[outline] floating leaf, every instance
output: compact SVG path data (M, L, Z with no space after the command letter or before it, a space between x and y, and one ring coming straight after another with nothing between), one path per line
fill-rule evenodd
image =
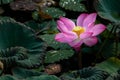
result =
M120 42L118 43L114 42L113 45L113 52L112 53L117 56L119 56L120 52L119 48L120 50ZM117 44L117 48L116 46Z
M54 18L59 18L61 16L65 16L65 12L63 11L58 8L53 7L49 7L45 9L44 12Z
M25 22L25 25L29 26L37 35L41 33L47 33L45 34L53 33L57 33L58 31L56 27L57 25L55 20L45 21L44 21L40 23L33 20L27 22Z
M47 34L39 36L48 44L48 46L53 48L56 50L51 50L47 52L45 59L45 63L51 63L65 59L67 59L73 55L74 53L74 52L70 46L69 45L60 43L56 41L55 41L54 37L55 39L55 35L53 34Z
M39 30L39 25L41 24L39 24L33 20L30 21L26 22L25 21L25 25L29 26L30 28L34 30L34 32L38 32Z
M42 76L37 76L28 78L25 80L61 80L59 78L53 75L40 75Z
M112 74L106 79L104 80L120 80L120 74L116 73L115 73L113 74Z
M39 39L35 36L33 31L28 27L23 24L19 23L12 19L7 17L1 17L0 22L0 51L1 53L0 58L3 62L5 64L9 67L11 66L9 64L13 65L12 64L12 62L14 66L15 65L27 68L34 68L39 66L40 65L41 65L45 47L43 41L40 39ZM23 49L22 48L20 52L19 53L19 50L16 52L15 53L13 49L13 53L12 51L12 47L14 50L15 47L19 47L18 50L21 46ZM24 54L23 56L24 52L21 52L24 49L28 50L27 51L25 55ZM20 56L18 57L16 57L16 56L17 53L17 56ZM10 62L8 63L5 62ZM22 57L21 56L22 53Z
M35 20L38 20L39 16L39 13L36 11L35 10L32 14L32 18Z
M19 80L14 77L10 75L3 75L5 76L1 76L0 79L1 80Z
M48 51L45 57L45 63L53 63L57 61L64 60L62 59L67 59L73 55L74 53L75 52L71 49L72 50L67 50L61 49L63 50L54 50Z
M87 67L89 68L84 68L80 70L73 71L68 73L66 73L60 76L61 80L105 80L106 78L109 74L97 68L91 67Z
M82 0L60 0L59 5L64 8L72 11L77 11L81 12L86 11L86 9L84 5L80 3L82 2L80 1L84 1Z
M113 22L117 22L116 23L120 22L120 5L119 7L120 0L96 0L95 3L95 7L98 13L101 17L109 20Z
M112 57L108 59L103 62L100 63L96 65L96 67L107 72L111 74L116 73L119 68L120 70L120 60L118 58Z
M110 23L111 24L108 24L107 28L110 32L112 28L115 27L114 25ZM113 34L117 33L119 33L120 32L120 28L115 29L117 30L112 32ZM117 28L117 24L116 26ZM119 24L118 26L119 27ZM111 34L111 35L112 35L112 34Z
M0 50L0 61L3 62L4 67L5 69L11 67L11 66L15 66L16 65L16 61L26 59L28 58L27 54L27 50L25 48L21 47L13 47L9 48Z
M106 59L114 56L118 56L120 53L119 47L120 49L120 43L115 44L117 43L113 42L113 40L108 40L105 44L102 51L101 52L102 56ZM115 46L117 45L117 47ZM107 47L106 48L106 46L107 46Z
M55 20L53 19L54 20L46 21L40 24L42 25L39 26L43 27L42 26L46 27L43 29L47 29L44 31L43 32L47 34L52 34L50 33L54 34L58 32L57 28L56 27L57 25Z
M39 76L43 74L42 72L38 72L34 70L25 69L23 68L17 67L12 70L13 76L14 76L20 79L20 80L23 79L28 78L34 76Z
M40 39L41 37L48 45L49 46L55 49L60 49L58 48L65 49L71 49L71 47L69 45L55 41L55 34L46 34L44 35L40 35Z

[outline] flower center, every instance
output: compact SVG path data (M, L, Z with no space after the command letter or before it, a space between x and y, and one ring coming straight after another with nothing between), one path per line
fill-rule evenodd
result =
M79 26L75 26L72 31L76 33L78 36L85 31L85 29Z

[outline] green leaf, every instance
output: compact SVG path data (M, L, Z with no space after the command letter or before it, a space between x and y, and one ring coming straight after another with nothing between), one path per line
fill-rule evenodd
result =
M115 27L113 24L109 23L107 26L107 28L110 32L112 28ZM120 28L118 28L114 31L112 32L113 34L118 33L120 32ZM117 28L117 24L116 26ZM119 24L118 26L119 27ZM112 34L111 33L111 35L112 35Z
M45 57L45 63L53 63L57 61L64 60L62 59L67 59L72 56L73 56L74 52L71 48L71 50L67 50L61 49L63 50L54 50L48 51Z
M36 11L35 10L32 14L32 18L35 20L38 20L39 18L39 13Z
M25 25L29 26L37 35L41 33L47 33L45 34L53 33L57 33L58 31L56 27L57 25L55 20L44 21L40 23L41 22L36 22L32 20L27 22L26 21Z
M40 75L42 76L37 76L28 78L25 80L61 80L59 78L53 75Z
M27 54L27 50L25 48L21 47L13 47L9 48L0 50L0 61L3 62L4 68L8 68L12 66L15 66L16 65L16 61L19 60L27 59L28 58Z
M80 1L84 1L82 0L60 0L59 5L64 8L69 10L74 11L82 12L86 11L86 9L84 5L80 3L82 2Z
M105 80L119 80L120 78L120 74L116 73L112 74Z
M43 41L35 36L33 31L29 27L24 25L24 24L17 22L14 20L10 18L6 17L1 17L0 20L0 50L3 50L1 51L5 53L3 54L7 54L10 52L6 49L11 49L11 47L22 47L27 50L27 58L20 59L16 60L16 59L17 58L12 58L15 59L15 61L14 59L16 65L19 66L27 68L33 68L41 65L43 56L44 56L44 52L45 48ZM17 54L15 53L12 55L10 54L6 56L2 55L0 57L3 58L7 58L8 61L10 59L8 58L12 56L14 57L14 54ZM8 66L10 65L7 62Z
M51 16L53 18L59 18L61 16L65 16L66 15L64 11L63 11L58 8L53 7L49 7L45 9L44 12Z
M120 43L115 44L117 43L113 42L113 40L108 40L105 44L102 51L101 52L102 56L106 59L114 56L119 56L120 52L119 47L120 49ZM117 47L115 46L117 45ZM106 48L106 46L107 46L107 47Z
M29 28L33 29L34 32L38 32L39 30L39 25L41 24L39 24L33 20L25 22L25 25L31 27Z
M44 35L40 35L40 39L41 37L48 45L49 46L55 49L60 49L58 48L63 49L70 49L72 48L68 45L64 43L62 43L55 41L55 34L46 34Z
M43 22L40 24L40 27L42 27L43 25L44 29L43 31L42 29L43 32L47 34L52 34L50 33L54 34L58 32L57 27L56 29L57 25L56 22L53 18L52 20Z
M117 56L119 56L120 52L119 48L120 50L120 42L118 43L114 42L113 45L113 49L112 53ZM117 45L117 46L116 47L116 45Z
M84 68L80 70L72 71L68 73L63 74L60 76L61 80L105 80L105 78L109 75L107 73L97 68L91 67L86 67L88 68Z
M5 76L1 76L0 79L1 80L19 80L14 77L10 75L3 75Z
M117 22L115 23L120 22L120 5L119 7L120 0L96 0L95 3L95 7L98 13L101 17L109 20L113 22Z
M18 68L14 68L12 71L13 75L14 76L20 79L28 78L34 76L39 76L43 74L42 72L38 72L34 70L32 70L16 67Z
M119 68L120 70L120 60L118 58L112 57L108 59L103 62L100 63L96 65L96 67L107 72L111 74L116 73Z
M48 44L48 47L51 47L55 49L48 51L45 57L45 63L51 63L65 59L67 59L72 56L73 56L74 52L70 46L66 44L61 43L56 41L55 41L54 37L55 39L55 34L47 34L39 36Z

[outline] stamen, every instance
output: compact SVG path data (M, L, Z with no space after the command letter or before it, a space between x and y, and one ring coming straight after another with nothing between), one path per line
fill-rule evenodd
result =
M72 31L76 33L78 36L86 30L84 28L79 26L75 26Z

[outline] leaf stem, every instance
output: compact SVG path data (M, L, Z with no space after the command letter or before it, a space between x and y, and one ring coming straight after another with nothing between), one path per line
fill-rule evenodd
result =
M109 38L109 37L111 34L115 29L116 25L114 25L111 30L107 35L106 39L105 39L98 52L97 51L95 62L96 62L99 57L103 55L101 53L105 45Z
M118 39L119 36L117 32L116 32L118 28L119 27L116 27L114 32L115 36L115 50L116 56L119 56L118 49L119 37Z

